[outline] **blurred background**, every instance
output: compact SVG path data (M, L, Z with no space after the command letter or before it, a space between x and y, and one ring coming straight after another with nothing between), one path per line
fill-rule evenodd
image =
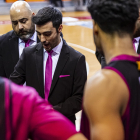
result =
M82 11L86 10L86 6L87 2L86 0L26 0L26 3L27 1L30 5L33 11L36 12L41 8L45 6L46 5L52 5L59 8L62 12L78 11ZM0 0L0 14L9 14L9 9L12 3L16 1L17 0Z

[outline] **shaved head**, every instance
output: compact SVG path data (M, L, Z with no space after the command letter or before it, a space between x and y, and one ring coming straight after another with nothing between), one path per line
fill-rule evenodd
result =
M28 13L32 14L32 11L30 6L27 2L23 1L17 1L13 3L10 9L10 15L14 13L15 12L19 13L25 11L26 12L30 12Z
M32 21L31 19L34 14L31 9L30 5L27 2L23 1L17 1L13 3L10 9L10 16L12 24L13 29L18 37L23 40L27 40L34 34L35 30L35 26Z

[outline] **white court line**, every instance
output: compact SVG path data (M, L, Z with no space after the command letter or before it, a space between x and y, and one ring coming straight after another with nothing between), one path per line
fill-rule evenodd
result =
M95 54L95 51L92 50L82 46L75 44L66 42L69 43L67 44L74 47L79 48L86 51L91 53L94 54ZM81 111L77 113L76 114L76 130L79 131L80 129L81 115ZM87 62L86 61L87 75L89 74L89 66Z
M86 63L87 75L88 77L89 71L89 66L87 62Z
M95 51L92 50L82 46L75 44L67 42L69 45L74 47L79 48L83 50L87 51L93 54L95 54ZM87 62L86 63L87 73L87 77L89 73L89 66Z
M72 46L82 49L91 53L95 54L95 51L92 50L82 46L75 44L67 42L70 46Z

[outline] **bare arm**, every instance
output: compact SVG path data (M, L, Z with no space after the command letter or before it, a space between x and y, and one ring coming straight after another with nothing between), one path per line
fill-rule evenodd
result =
M85 89L84 102L84 107L85 111L87 114L90 124L90 128L91 140L124 140L124 132L121 117L125 110L128 100L129 96L127 87L123 80L121 79L119 75L114 72L110 70L102 70L89 80L87 84Z
M23 85L25 83L26 79L25 77L26 73L25 68L26 68L25 63L25 52L23 49L23 52L20 58L15 67L13 72L10 76L10 80L11 80L15 83L21 85Z
M74 135L67 139L70 140L87 140L83 134L79 133L78 133Z

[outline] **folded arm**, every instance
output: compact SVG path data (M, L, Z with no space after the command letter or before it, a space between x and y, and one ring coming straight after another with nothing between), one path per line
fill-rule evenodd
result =
M6 73L5 74L4 65L3 65L3 59L2 59L2 56L0 51L0 75L1 77L6 77ZM0 50L1 51L1 50Z
M15 83L21 85L23 85L25 82L26 78L25 74L26 76L25 71L25 67L26 69L25 62L25 52L23 49L23 52L21 56L14 69L14 71L10 76L10 80L11 80Z

